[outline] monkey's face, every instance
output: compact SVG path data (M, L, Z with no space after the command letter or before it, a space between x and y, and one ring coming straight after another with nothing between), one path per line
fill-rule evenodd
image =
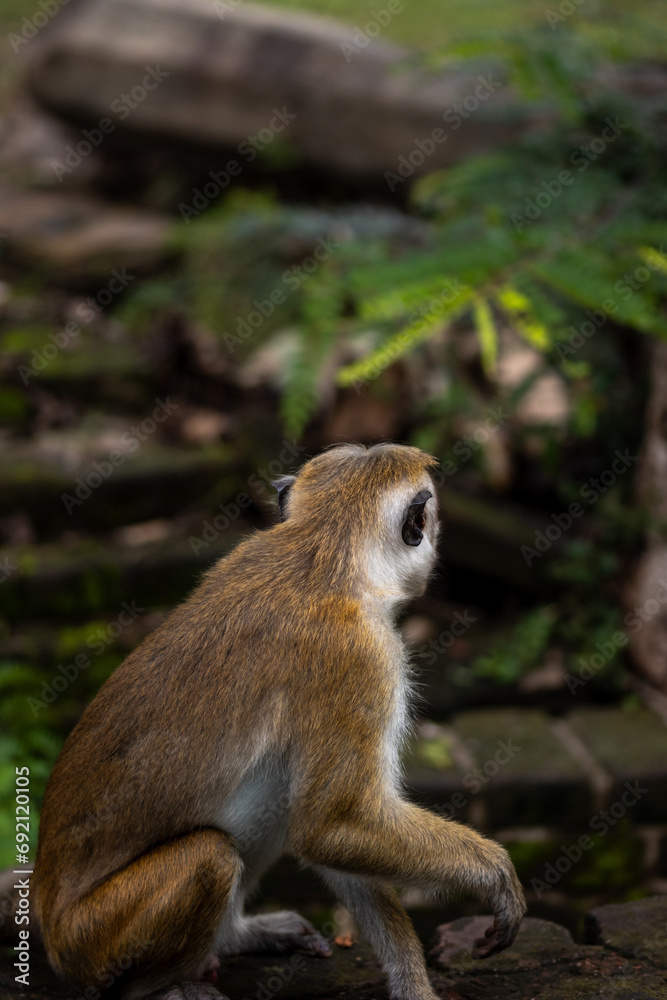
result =
M423 594L437 560L437 543L440 529L435 485L424 469L418 480L407 478L384 491L380 499L378 525L380 532L379 544L370 548L370 569L373 582L390 599L400 602Z
M415 448L383 443L367 448L357 445L340 445L328 450L306 463L296 476L286 477L274 484L278 490L280 515L297 529L319 540L319 556L323 556L323 547L330 547L339 565L345 564L365 594L373 594L392 605L423 593L437 557L436 549L439 527L435 486L427 470L436 463L432 457Z

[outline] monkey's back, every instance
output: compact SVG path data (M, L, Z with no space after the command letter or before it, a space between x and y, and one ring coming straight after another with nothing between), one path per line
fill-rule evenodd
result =
M233 826L235 816L246 825L248 802L289 796L289 788L279 787L283 772L288 785L299 772L292 752L296 727L318 727L325 753L327 719L336 732L355 695L354 663L378 670L374 705L364 706L371 713L383 712L391 699L391 684L383 672L380 650L357 599L317 578L314 553L304 546L297 554L289 543L289 527L286 523L250 537L209 571L192 595L128 656L96 695L63 747L45 791L36 869L38 910L47 917L156 844L203 826Z

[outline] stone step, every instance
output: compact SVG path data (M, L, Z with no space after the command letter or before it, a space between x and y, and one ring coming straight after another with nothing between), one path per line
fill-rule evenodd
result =
M611 707L595 709L578 709L569 715L569 723L581 741L610 778L607 799L614 811L631 813L633 822L654 822L667 823L667 727L661 718L644 708L630 710Z
M225 154L194 203L194 214L229 186L260 153L273 142L290 145L307 162L350 175L384 174L391 192L408 178L484 153L555 122L557 107L523 101L504 82L496 64L429 73L414 67L408 50L363 36L361 31L315 15L247 3L211 3L203 0L92 0L54 20L33 45L29 67L30 90L45 106L88 127L77 142L62 149L61 164L66 177L92 154L99 154L125 130L151 144L160 136L215 148ZM597 82L649 107L661 107L665 86L665 67L604 68Z
M185 509L214 508L216 502L227 501L239 492L239 473L230 448L223 443L176 448L148 440L139 421L116 421L93 432L45 434L28 446L21 443L6 446L0 458L0 516L27 515L38 537L45 536L52 538L62 532L102 531L155 518L174 517Z
M413 746L408 771L408 786L442 815L458 819L469 819L488 828L496 829L507 826L541 824L553 813L583 818L591 814L594 802L593 793L587 775L580 764L555 736L547 714L536 709L499 708L464 712L454 716L449 725L431 729L422 725L421 735Z
M0 550L0 566L4 575L0 593L0 611L7 620L17 622L27 619L41 619L45 621L79 622L92 615L116 612L123 602L133 598L146 607L171 606L182 600L197 582L201 572L239 540L248 524L239 520L228 530L218 533L212 542L204 544L196 554L188 539L190 531L154 542L128 546L111 546L102 540L77 541L72 544L28 546Z
M594 944L579 944L558 924L527 916L512 947L482 962L470 957L475 939L482 936L492 919L489 915L461 918L437 927L429 975L437 995L455 996L464 1000L493 1000L510 996L515 1000L585 1000L596 997L612 1000L667 1000L663 964L654 961L654 952L642 951L628 929L637 927L636 939L643 931L652 938L664 937L667 897L595 909L590 924ZM324 960L296 953L292 955L244 955L223 959L223 985L230 996L267 998L278 994L286 1000L387 997L386 981L376 957L355 933L351 941L333 945L333 958ZM33 938L28 983L33 1000L66 1000L72 990L56 980ZM27 994L15 980L15 952L6 947L0 950L0 1000L17 1000ZM330 914L320 915L314 925L333 939L337 926Z
M59 386L65 387L79 398L100 400L100 390L107 386L116 392L115 402L117 408L119 389L123 387L119 398L137 402L141 401L140 388L147 395L156 378L135 338L124 333L112 340L74 320L69 327L65 321L60 326L7 324L9 329L1 335L2 353L0 372L7 384L18 384L31 388L45 384L52 389ZM95 303L89 306L84 301L79 307L95 309ZM114 402L114 397L109 393L108 402ZM129 382L132 388L121 384Z
M621 820L630 825L667 822L667 726L647 709L591 708L577 709L558 721L535 709L499 708L465 712L455 715L447 725L422 724L408 756L408 788L422 801L449 818L469 820L488 829L540 826L580 829L592 834L614 830Z
M352 175L399 171L397 183L416 172L434 169L506 142L553 119L553 113L519 102L495 74L456 70L434 76L404 66L408 51L379 41L360 47L355 29L317 16L248 3L224 5L224 14L205 0L94 0L74 10L62 25L55 19L34 48L29 70L30 91L48 108L96 129L98 153L123 129L148 138L160 135L232 151L212 174L208 187L222 192L272 141L289 144L307 162ZM75 170L80 151L69 154ZM81 141L93 144L82 132Z
M91 196L68 192L12 189L4 185L0 190L0 229L3 251L23 265L43 267L61 280L86 277L115 282L108 290L112 293L122 280L114 272L151 271L168 256L172 228L171 220L159 213L135 207L124 207L107 203Z

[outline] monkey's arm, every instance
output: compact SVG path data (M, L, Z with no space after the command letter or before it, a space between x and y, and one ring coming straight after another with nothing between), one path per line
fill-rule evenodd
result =
M293 850L308 862L341 872L364 876L377 876L397 883L422 885L440 891L462 891L475 894L491 906L495 915L494 925L477 944L477 956L485 957L511 945L525 910L523 892L509 857L501 846L465 826L443 818L404 800L382 775L381 760L358 757L355 767L353 755L348 753L345 760L328 759L327 773L314 774L303 785L301 801L292 814L298 818L293 822L290 838Z

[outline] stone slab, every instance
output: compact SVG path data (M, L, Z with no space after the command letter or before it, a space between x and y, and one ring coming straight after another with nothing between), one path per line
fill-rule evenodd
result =
M438 929L435 958L449 948L447 959L429 973L437 995L457 1000L505 1000L609 1000L667 1000L667 985L664 972L638 958L632 961L602 945L575 945L566 929L544 920L526 918L512 948L483 962L470 958L469 949L480 928L488 925L489 917L459 919ZM333 959L323 960L301 955L284 956L246 955L224 960L220 985L231 998L279 996L285 1000L352 998L359 1000L387 1000L386 982L378 963L367 947L354 939L351 947L334 947ZM0 948L0 1000L67 1000L73 992L55 980L37 949L32 957L30 989L18 990L13 980L12 951Z
M616 821L627 818L633 824L644 822L667 822L667 727L658 716L643 708L628 710L617 708L592 708L575 710L568 718L570 725L592 755L612 777L612 784L608 793L607 808Z
M554 112L520 102L496 75L456 70L433 76L405 64L409 51L377 40L360 47L356 29L315 15L248 3L213 4L208 0L90 0L68 10L66 18L56 18L34 44L28 78L33 94L52 111L95 127L105 117L117 128L236 150L233 158L242 168L251 161L247 140L273 127L279 141L288 143L308 162L357 176L398 170L403 157L405 177L443 166L495 147L552 120ZM430 138L435 129L439 130L437 143Z
M0 189L0 232L4 248L23 263L44 266L63 276L104 276L109 279L113 270L152 269L167 256L172 227L170 221L161 215L147 210L110 205L94 198L69 192L21 190L4 187Z
M615 950L628 957L648 960L663 969L667 969L667 896L657 896L649 898L625 903L604 905L593 910L586 917L585 933L587 940L594 944L602 944L607 948Z
M550 921L526 917L512 946L499 954L481 961L472 958L471 953L475 940L483 936L485 931L493 922L492 916L463 917L436 929L435 945L429 955L436 966L448 969L453 973L464 974L474 969L479 972L495 973L518 967L525 969L529 967L537 968L542 965L580 958L584 953L583 949L574 942L568 930Z
M479 794L485 804L487 825L494 829L509 826L543 824L548 816L550 825L575 823L589 816L593 801L590 783L580 764L553 735L547 715L539 710L502 708L463 712L453 720L453 728L474 759L475 765L466 784L469 794Z

